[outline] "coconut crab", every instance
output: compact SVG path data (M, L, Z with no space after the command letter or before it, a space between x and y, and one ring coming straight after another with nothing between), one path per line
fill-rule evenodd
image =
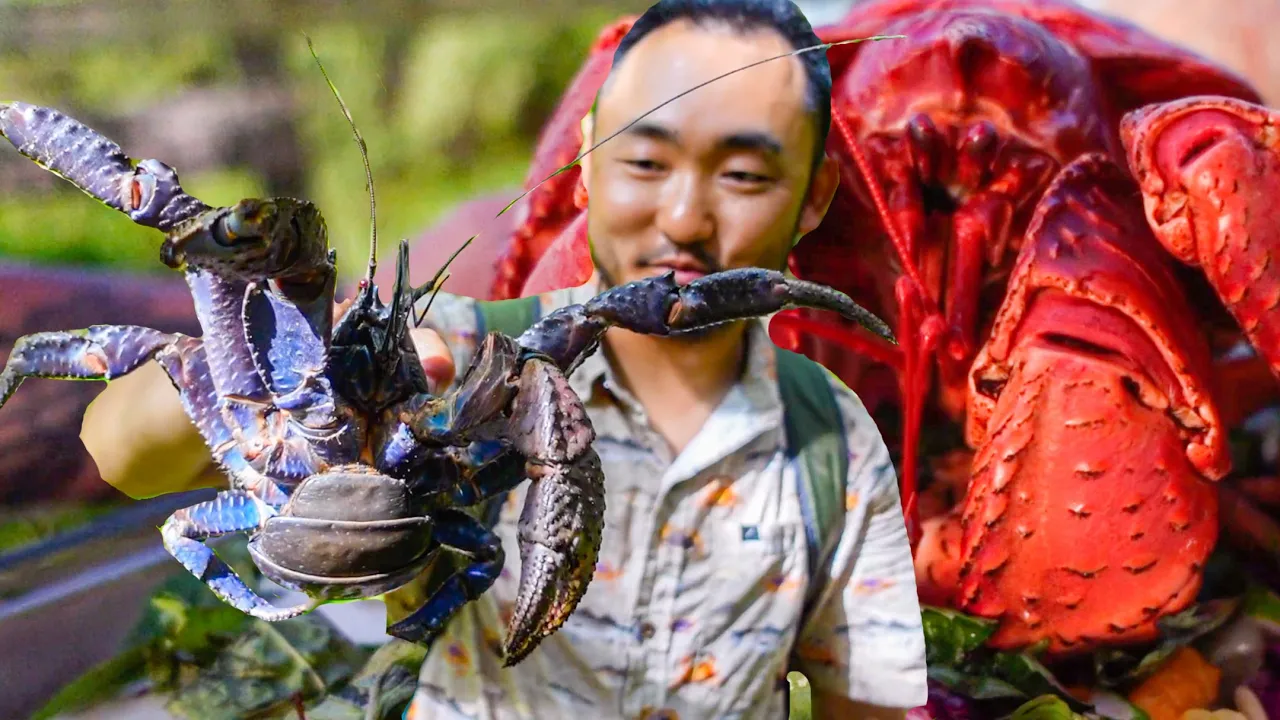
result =
M833 125L827 150L841 165L842 186L823 224L800 242L790 258L793 274L839 288L895 326L901 346L893 348L860 330L801 311L781 313L770 326L775 341L834 369L873 408L897 405L902 493L913 541L922 600L1001 620L990 645L1009 649L1045 643L1052 656L1154 639L1158 621L1195 601L1205 561L1217 543L1221 508L1234 528L1247 513L1237 492L1218 482L1232 469L1226 434L1252 411L1277 399L1277 289L1271 258L1279 225L1263 189L1277 187L1276 117L1246 80L1131 25L1059 0L871 0L817 34L828 43L878 33L907 36L892 42L831 47ZM505 298L581 282L587 270L584 188L568 173L534 192L496 280L493 297ZM578 127L611 64L612 52L634 18L606 27L541 138L531 177L575 153L583 139ZM924 526L917 525L917 477L930 459L938 476L949 468L962 498L953 510L934 508ZM963 446L943 457L921 457L924 429L959 428ZM1241 359L1242 341L1255 351Z
M466 557L466 565L447 577L422 606L387 628L391 635L428 646L458 609L487 590L503 567L504 551L497 536L464 510L530 479L533 483L520 523L521 583L503 649L505 665L517 664L572 613L594 574L604 515L604 480L590 421L567 378L612 326L655 335L676 335L794 307L822 307L857 320L891 340L889 328L839 292L774 271L748 268L719 272L679 286L672 272L608 289L587 302L550 312L517 338L490 331L455 389L433 396L408 333L415 306L439 288L444 269L427 285L412 287L408 275L408 244L401 242L391 304L382 303L375 283L376 231L371 240L369 271L350 304L334 319L336 256L329 248L324 220L314 204L293 198L245 199L230 207L212 208L181 189L175 170L156 159L134 162L117 144L57 110L16 102L0 105L0 132L20 153L141 225L162 231L161 262L184 272L204 335L198 338L135 326L92 326L82 330L35 333L18 339L0 376L0 407L28 377L110 381L153 359L167 372L187 412L231 484L214 499L173 513L160 529L166 549L225 603L266 622L292 618L330 601L377 596L409 583L448 551ZM231 533L249 533L251 559L267 578L307 595L306 603L279 608L253 591L204 541Z

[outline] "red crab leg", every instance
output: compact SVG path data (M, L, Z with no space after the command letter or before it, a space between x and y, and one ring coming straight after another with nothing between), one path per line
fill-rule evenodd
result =
M1090 153L1067 166L1047 190L1031 222L988 343L981 350L970 375L969 444L978 449L960 523L963 530L958 605L964 610L1001 621L990 643L1003 649L1048 641L1050 654L1071 653L1102 645L1154 639L1157 619L1185 608L1196 596L1203 566L1218 537L1217 496L1213 484L1231 467L1225 435L1211 395L1209 350L1171 263L1142 220L1132 179L1104 155ZM944 550L922 547L918 568L935 558L923 550Z
M917 508L917 468L921 422L926 392L930 384L932 366L929 359L948 333L945 321L935 302L926 291L915 262L912 250L899 230L868 161L838 108L833 108L832 122L853 158L878 214L897 254L904 274L894 286L899 309L898 324L895 333L901 347L904 424L903 428L901 492L908 535L912 548L917 546L921 537Z

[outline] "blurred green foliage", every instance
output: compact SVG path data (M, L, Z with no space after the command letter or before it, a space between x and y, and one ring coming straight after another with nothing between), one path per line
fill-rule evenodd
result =
M289 94L306 198L318 203L326 217L344 280L361 271L370 233L364 175L356 145L345 120L308 51L302 33L311 35L318 53L367 142L377 193L381 260L393 255L396 240L417 235L455 204L483 192L518 188L523 183L538 131L581 64L598 32L621 14L643 10L648 3L623 1L565 8L553 3L535 8L480 4L468 7L374 2L348 6L283 4L283 9L241 4L173 3L163 7L127 2L118 13L106 2L16 4L0 9L0 97L53 106L111 134L111 126L163 124L163 117L145 118L193 89L226 89L274 83ZM101 265L166 273L157 259L159 236L100 206L62 182L0 191L0 258L44 263ZM185 188L210 204L230 204L244 197L278 191L245 161L199 172L175 164ZM6 145L0 169L11 174L17 155ZM135 158L146 153L116 137Z

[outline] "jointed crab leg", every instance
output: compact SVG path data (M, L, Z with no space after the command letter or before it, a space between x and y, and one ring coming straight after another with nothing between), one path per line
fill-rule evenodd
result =
M155 160L145 160L135 165L119 145L76 120L56 110L17 102L0 104L0 131L21 153L41 166L67 180L95 199L127 215L136 223L168 232L190 219L212 208L182 191L173 169Z
M388 634L404 640L429 646L444 628L446 623L465 604L479 597L488 590L502 571L505 555L500 539L476 520L457 510L442 510L432 515L436 524L435 539L442 545L471 558L472 562L446 579L422 607L387 628Z
M204 333L204 349L215 395L242 403L241 413L228 420L238 428L246 428L252 409L270 405L284 409L289 416L283 430L252 458L260 472L273 467L303 469L312 459L313 452L300 450L309 439L322 456L332 456L349 445L355 434L337 432L343 412L324 374L332 326L332 299L336 275L323 221L313 204L291 199L245 200L229 208L211 208L183 191L172 168L154 159L135 164L114 142L58 111L21 103L0 104L0 132L25 155L140 224L166 232L160 258L171 267L183 267Z
M129 373L183 336L166 333L140 326L92 326L83 330L38 333L18 338L0 376L0 408L26 377L36 377L60 379L109 380Z
M761 316L789 307L817 307L836 311L891 340L889 328L844 295L820 285L788 279L782 273L754 268L724 272L679 287L670 273L613 288L584 303L555 311L526 331L516 342L490 333L457 390L446 399L446 408L426 408L406 421L423 440L428 439L442 414L450 417L449 430L468 438L510 403L509 435L514 449L527 460L524 474L532 481L519 525L522 577L505 647L506 665L517 663L566 620L582 597L591 578L600 547L604 515L604 478L599 458L591 448L595 435L581 402L569 385L567 376L597 346L608 327L616 326L648 334L665 336L698 331L735 320ZM509 389L512 370L518 371L517 390Z
M161 529L165 547L184 567L204 583L224 602L254 617L267 621L276 621L298 616L314 608L318 603L311 601L288 608L277 608L255 593L202 541L220 535L258 530L275 511L247 493L239 491L219 493L215 499L179 510L172 514Z
M557 366L536 356L524 363L510 421L511 436L516 450L528 459L524 472L533 483L527 492L519 526L521 581L504 649L504 664L509 667L527 656L543 638L557 630L575 609L593 576L602 541L605 507L604 476L599 457L591 446L596 436L580 399L570 388L566 374Z
M435 433L456 433L463 438L484 436L505 407L511 409L505 433L515 454L495 459L475 472L470 483L457 483L454 500L479 501L518 485L526 476L531 482L518 528L521 553L521 581L504 648L505 664L510 667L528 655L543 639L559 628L576 607L593 575L602 537L604 514L604 479L599 459L590 446L595 435L580 401L560 368L538 352L520 348L514 340L498 334L487 335L460 386L439 404L429 405L406 421L416 436L430 443ZM413 616L412 623L439 622L439 613L455 609L437 607L435 598ZM486 445L480 442L477 453L459 463L464 473L472 462L481 463ZM461 573L486 572L475 563ZM514 460L524 466L510 467Z

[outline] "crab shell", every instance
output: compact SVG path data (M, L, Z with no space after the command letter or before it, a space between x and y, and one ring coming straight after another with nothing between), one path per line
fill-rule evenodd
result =
M790 260L793 274L836 287L896 326L901 348L885 350L857 330L798 310L778 314L771 331L775 341L825 364L858 391L871 411L889 403L918 413L903 446L904 497L910 517L921 422L959 423L976 454L966 499L955 511L931 520L916 556L922 601L952 605L1002 622L990 644L1009 648L1047 641L1054 654L1153 639L1158 619L1191 603L1218 532L1216 481L1229 470L1224 427L1212 394L1211 350L1177 263L1143 221L1142 188L1129 177L1120 118L1142 107L1198 94L1261 102L1253 87L1231 72L1129 24L1062 2L1041 0L885 0L857 4L841 21L816 30L828 42L890 33L907 39L837 46L827 51L833 75L833 110L844 127L832 127L827 150L841 168L841 186L822 225L800 242ZM496 280L492 297L503 299L581 283L590 272L583 193L575 168L535 190ZM540 139L530 186L576 156L584 140L579 126L609 68L613 51L632 19L605 29ZM858 167L855 147L866 157L865 172ZM1106 293L1085 292L1096 279ZM896 246L888 222L903 240Z
M331 599L350 599L375 596L400 586L423 570L439 546L433 541L433 524L405 482L373 471L367 466L351 464L305 479L295 490L280 514L268 519L260 532L252 539L248 547L258 567L274 581L288 587L307 589L311 594ZM359 574L350 574L350 568L362 568Z

